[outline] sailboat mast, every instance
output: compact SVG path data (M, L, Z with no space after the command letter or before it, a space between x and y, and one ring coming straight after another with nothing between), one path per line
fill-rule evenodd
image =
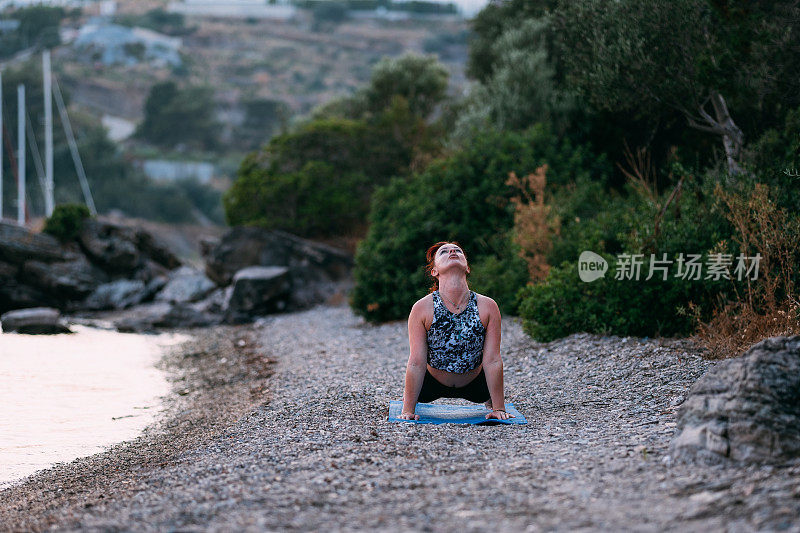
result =
M17 222L19 226L23 226L26 222L25 217L25 193L26 189L25 158L26 152L25 147L26 135L25 120L25 87L22 83L17 86L18 106L18 197Z
M54 181L53 158L52 104L51 71L50 50L43 51L43 75L44 93L45 163L45 209L47 218L52 215L54 208Z

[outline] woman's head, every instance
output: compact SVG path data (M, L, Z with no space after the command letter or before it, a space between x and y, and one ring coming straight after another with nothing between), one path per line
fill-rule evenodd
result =
M445 266L452 254L456 257L461 256L466 264L466 275L469 275L470 269L466 255L460 245L455 241L440 241L428 248L426 252L426 260L427 262L425 271L433 280L433 284L429 291L432 292L439 289L439 268Z

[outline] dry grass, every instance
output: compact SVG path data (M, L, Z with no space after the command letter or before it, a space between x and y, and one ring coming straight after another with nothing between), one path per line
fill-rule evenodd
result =
M552 239L554 235L558 235L560 230L560 220L556 217L551 217L551 207L545 203L546 172L548 167L545 163L533 173L520 179L514 172L509 173L509 177L505 184L517 188L518 194L510 199L515 209L514 239L521 248L521 255L526 261L530 278L533 282L542 280L547 276L550 267L546 260L547 253L552 249Z
M736 241L739 245L741 253L749 257L760 254L757 279L748 279L743 289L734 285L736 297L734 301L720 302L710 321L706 324L699 319L699 311L694 304L689 305L697 322L696 338L708 351L708 356L715 359L738 356L754 343L771 336L800 334L800 304L792 279L800 247L800 218L790 215L783 209L779 209L770 198L770 190L766 185L758 184L747 194L738 194L726 190L718 184L714 194L727 208L727 217L737 230Z

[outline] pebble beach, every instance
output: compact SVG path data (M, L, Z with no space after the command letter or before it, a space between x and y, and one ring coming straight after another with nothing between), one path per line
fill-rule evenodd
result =
M433 531L800 531L800 460L779 466L733 465L704 466L676 463L667 450L676 426L675 413L693 382L713 365L689 338L626 338L578 333L546 344L525 336L518 318L504 316L501 351L504 362L506 397L529 420L527 425L501 426L428 425L387 422L388 402L401 398L408 343L405 320L371 326L342 304L271 316L245 326L223 326L183 331L193 339L169 350L159 364L168 373L171 389L163 415L137 439L114 446L102 453L55 466L0 492L0 531L227 531L324 530Z

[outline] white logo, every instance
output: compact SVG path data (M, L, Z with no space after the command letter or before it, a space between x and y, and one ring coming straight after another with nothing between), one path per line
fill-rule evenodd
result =
M578 264L578 273L581 280L585 282L591 282L599 278L604 277L605 272L608 270L608 263L603 257L591 251L582 251L579 257Z

